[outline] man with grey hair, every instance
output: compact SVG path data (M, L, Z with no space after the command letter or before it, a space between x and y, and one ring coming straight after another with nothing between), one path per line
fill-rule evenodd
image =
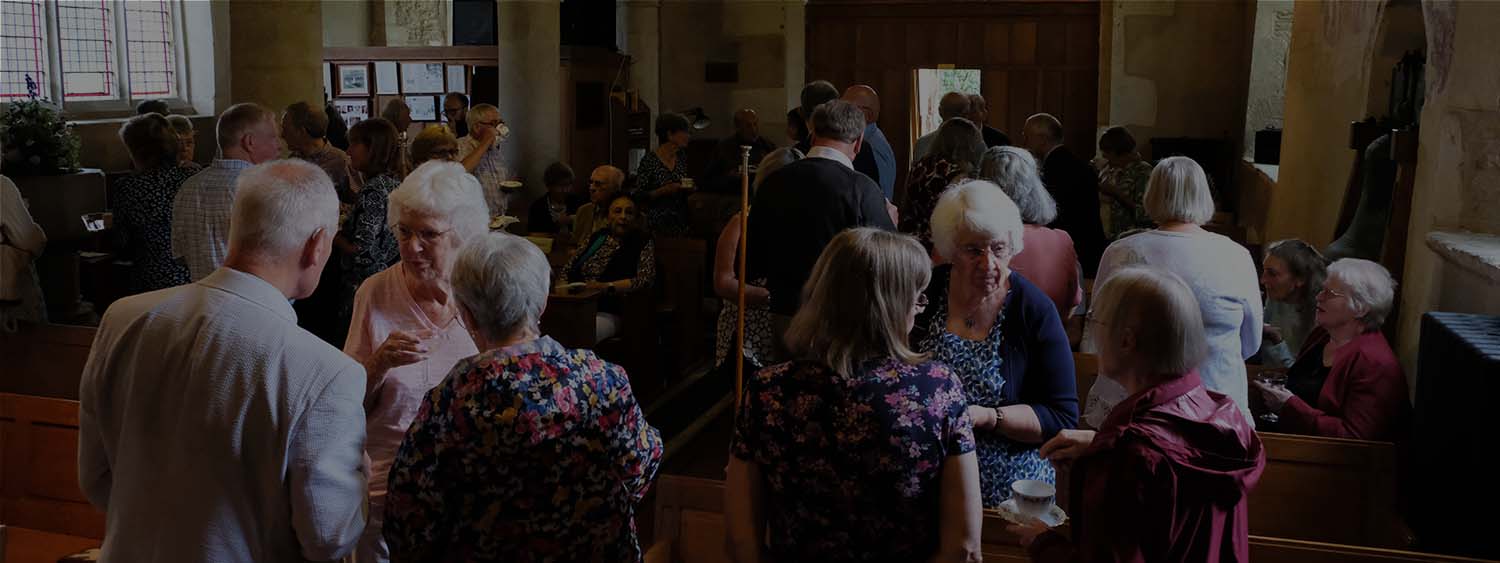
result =
M816 80L805 85L800 93L800 104L798 112L807 125L808 136L795 144L795 148L806 154L812 149L812 126L811 121L813 113L817 107L829 101L839 98L839 92L833 84L826 80Z
M511 173L503 159L501 144L510 135L510 129L500 115L497 107L489 104L477 104L466 112L469 135L458 140L459 158L465 169L479 179L491 216L506 215L511 194L502 188L502 183L512 179Z
M970 96L959 92L948 92L940 99L938 110L941 121L945 122L956 117L964 117L970 113ZM933 131L920 137L916 140L910 162L914 163L931 153L931 148L939 132L935 128Z
M964 117L981 126L983 138L987 148L1003 146L1009 146L1011 142L1010 138L1003 132L989 125L987 121L989 111L986 99L978 93L969 95L969 110Z
M755 196L747 240L749 279L765 277L771 300L770 310L786 321L799 308L801 290L823 248L839 233L848 228L871 226L894 231L894 225L886 208L886 200L872 179L854 170L852 163L862 145L865 120L861 109L842 99L820 104L812 115L812 146L805 159L786 165L763 181Z
M1050 114L1040 113L1027 118L1022 131L1022 146L1031 152L1040 164L1043 182L1057 204L1058 214L1055 220L1048 226L1066 231L1074 241L1085 278L1093 278L1106 245L1100 210L1098 180L1096 172L1088 162L1076 156L1063 143L1063 127L1059 120Z
M78 481L89 501L106 513L105 561L322 561L340 559L352 550L364 526L364 369L349 357L298 327L290 301L311 295L330 253L338 219L338 201L329 177L312 163L283 159L249 168L239 175L231 219L228 255L222 266L199 282L120 299L108 309L99 327L80 384Z

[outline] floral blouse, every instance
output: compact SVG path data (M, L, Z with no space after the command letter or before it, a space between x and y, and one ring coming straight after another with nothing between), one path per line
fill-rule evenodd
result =
M589 252L588 246L579 246L565 272L572 272L577 261L582 260L581 267L582 279L565 279L569 282L591 282L595 281L612 282L619 279L605 279L609 265L623 246L620 237L607 233L594 236L603 239L596 250ZM630 286L632 291L651 286L654 282L656 270L654 255L654 241L648 241L641 250ZM595 244L591 240L588 245Z
M600 359L590 351L566 349L550 337L485 352L459 362L444 381L428 393L399 450L390 472L383 532L393 561L584 561L607 562L641 561L642 553L636 535L634 511L657 472L663 448L659 432L647 423L632 393L624 370Z
M135 173L117 180L110 198L115 219L126 238L126 252L133 265L129 274L129 285L133 292L144 292L187 284L190 280L186 265L174 256L171 249L172 211L175 197L185 180L193 175L193 170L173 165Z
M940 196L962 173L959 164L936 155L930 155L918 161L914 166L907 179L906 205L900 210L898 230L903 233L911 234L917 238L929 252L933 249L931 226L931 217Z
M650 192L670 183L679 182L688 176L686 166L686 159L683 151L678 152L675 165L672 169L667 169L664 163L654 151L649 151L641 158L637 171L637 181L636 198L646 203L645 216L650 230L656 234L672 236L686 235L688 230L688 192L680 192L654 200L648 196Z
M862 363L851 376L841 376L821 364L805 361L782 363L759 372L747 382L731 442L731 455L759 466L765 482L767 521L771 559L785 561L924 561L938 549L940 514L940 479L944 462L951 457L974 451L974 436L963 393L955 376L941 364L933 362L911 365L896 359L877 359Z
M367 180L361 188L345 222L343 228L346 237L359 248L357 253L342 256L340 264L344 283L348 295L352 296L364 280L399 261L398 243L388 224L387 204L389 193L399 186L400 181L391 175L385 174Z
M1123 167L1107 166L1099 172L1100 183L1114 185L1125 198L1135 204L1134 209L1128 208L1111 198L1105 198L1109 211L1109 221L1106 234L1111 241L1127 231L1140 228L1150 228L1154 225L1143 207L1144 195L1153 167L1148 161L1139 160Z

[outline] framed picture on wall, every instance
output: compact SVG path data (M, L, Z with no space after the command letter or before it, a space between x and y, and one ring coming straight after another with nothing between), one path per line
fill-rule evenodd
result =
M376 94L385 95L394 95L400 93L400 85L398 71L398 63L391 61L378 61L374 63L376 79Z
M362 64L341 64L335 65L336 78L334 95L338 97L365 96L370 95L370 88L369 65L361 63Z
M467 94L468 90L467 85L468 72L467 71L467 66L450 64L446 66L447 84L446 92L458 92Z
M428 95L419 95L415 96L406 96L405 100L407 104L411 109L411 117L414 122L435 122L439 120L439 107L438 96Z
M444 92L444 63L401 63L400 67L402 94L439 94Z
M335 99L334 103L337 110L348 126L352 126L358 122L369 118L370 114L369 102L368 99Z

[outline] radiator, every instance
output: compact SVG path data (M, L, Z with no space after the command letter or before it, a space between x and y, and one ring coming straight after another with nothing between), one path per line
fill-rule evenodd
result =
M1410 444L1410 477L1405 484L1410 510L1408 519L1423 550L1486 558L1500 558L1500 535L1494 530L1494 514L1500 499L1500 481L1496 477L1497 447L1500 443L1500 395L1500 316L1431 312L1422 318L1417 369L1414 418Z

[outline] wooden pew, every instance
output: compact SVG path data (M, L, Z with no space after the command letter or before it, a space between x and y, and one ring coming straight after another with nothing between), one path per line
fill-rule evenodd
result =
M98 546L104 535L104 515L89 504L77 486L78 401L0 393L0 522L6 526L6 561L29 561L49 557L52 561L85 548Z
M655 542L646 553L645 563L719 563L729 561L724 552L725 529L722 512L723 485L721 481L667 475L659 478L656 487ZM1251 535L1251 560L1282 563L1479 563L1481 560L1424 553L1285 539ZM983 522L981 551L986 562L1019 563L1029 561L1014 535L1006 530L1007 522L995 512L987 511Z
M92 327L54 324L24 325L15 333L0 332L0 356L4 362L4 377L0 377L0 392L77 400L80 376L87 360L96 329Z

